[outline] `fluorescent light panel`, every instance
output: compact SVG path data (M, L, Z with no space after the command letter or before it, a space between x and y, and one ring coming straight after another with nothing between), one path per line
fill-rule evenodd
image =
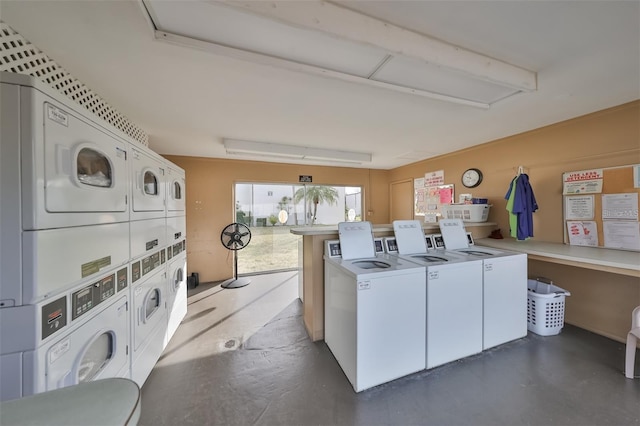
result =
M256 155L280 158L295 159L311 161L317 160L322 161L329 161L358 164L372 161L372 154L356 152L297 146L266 142L261 142L231 139L224 139L224 145L227 153L233 155Z

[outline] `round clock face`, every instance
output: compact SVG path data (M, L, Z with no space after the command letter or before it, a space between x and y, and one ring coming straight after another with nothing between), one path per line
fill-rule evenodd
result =
M473 188L478 186L482 181L482 172L478 169L473 168L466 170L463 174L461 179L464 186L469 188Z

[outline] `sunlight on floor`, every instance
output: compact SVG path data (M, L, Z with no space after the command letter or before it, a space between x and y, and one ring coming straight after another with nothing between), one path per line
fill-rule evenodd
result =
M188 301L188 313L158 362L157 367L165 366L236 349L257 331L298 297L298 271L251 276L251 284L237 289L225 289L211 283L202 284L195 289L189 290ZM189 343L189 352L183 349L185 342Z

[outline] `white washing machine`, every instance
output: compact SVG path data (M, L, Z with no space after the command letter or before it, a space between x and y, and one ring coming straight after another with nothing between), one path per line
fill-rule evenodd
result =
M130 377L129 340L129 303L128 272L126 267L102 275L99 279L89 280L68 292L42 303L0 309L0 330L3 336L3 353L0 357L0 400L14 399L87 381L113 377Z
M129 148L131 153L130 160L132 201L130 219L131 221L137 220L159 218L166 216L166 208L165 204L166 196L166 178L165 173L167 165L167 161L157 154L141 146L135 146L130 143Z
M127 139L113 130L108 130L88 115L76 104L65 98L46 85L29 76L2 72L0 76L0 94L2 115L0 167L2 171L3 215L8 214L15 217L23 230L33 230L129 221L127 198L130 186L127 165Z
M167 290L166 251L163 249L131 263L131 299L132 303L131 314L131 377L141 388L163 351L167 326Z
M426 369L431 368L482 352L482 261L478 260L471 261L465 256L427 248L433 242L429 236L425 236L420 222L416 220L402 220L393 222L399 257L426 267Z
M185 216L186 212L185 198L186 194L186 186L185 171L179 167L167 161L166 172L166 177L167 193L166 197L167 203L167 207L166 211L167 217L176 216Z
M376 254L371 225L369 222L347 222L338 224L340 240L327 242L325 249L325 341L356 392L378 385L421 370L425 369L425 307L426 303L425 268L399 258Z
M527 255L523 253L508 252L474 245L474 241L470 234L465 231L463 222L459 219L441 220L441 231L447 250L451 249L470 258L483 260L483 349L488 349L510 341L525 337L527 333Z

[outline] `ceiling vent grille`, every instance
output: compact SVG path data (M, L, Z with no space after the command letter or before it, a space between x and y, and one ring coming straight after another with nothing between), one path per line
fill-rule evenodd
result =
M33 76L55 89L126 134L134 140L148 147L148 135L140 128L106 102L80 81L72 76L54 61L5 23L0 20L0 71L4 71Z

